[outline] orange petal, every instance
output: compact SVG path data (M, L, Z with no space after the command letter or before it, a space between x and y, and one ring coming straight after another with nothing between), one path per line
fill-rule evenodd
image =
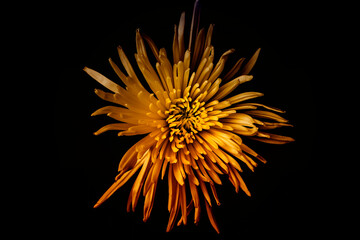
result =
M215 230L219 235L220 232L218 226L215 219L214 218L211 208L211 205L210 207L207 201L205 201L206 208L207 214L211 224Z

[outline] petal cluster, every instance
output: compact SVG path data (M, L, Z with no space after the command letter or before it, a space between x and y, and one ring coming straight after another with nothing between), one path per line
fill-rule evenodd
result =
M200 209L205 206L208 217L215 230L220 232L211 210L214 203L220 205L215 186L222 184L223 176L227 177L237 192L241 189L250 197L250 193L241 176L242 167L246 166L253 171L257 164L256 160L265 163L265 159L243 143L242 138L246 137L272 144L281 144L291 142L293 138L265 132L265 130L290 125L287 120L280 116L281 110L261 104L247 101L264 95L258 92L246 92L235 95L229 95L240 85L253 79L249 74L257 59L260 49L247 61L243 58L239 59L227 73L223 73L224 67L229 55L233 53L234 48L225 52L218 61L214 61L214 48L211 43L213 24L207 29L196 29L196 15L192 20L189 43L187 50L184 43L185 20L184 12L177 27L175 24L171 61L164 47L159 50L151 38L137 30L135 59L142 76L138 77L123 49L119 46L117 50L122 65L122 69L110 58L109 63L125 87L120 86L95 70L85 67L84 71L110 91L104 91L96 88L95 93L101 98L114 104L98 109L91 116L105 114L117 121L101 128L93 134L97 135L110 130L116 130L120 136L144 135L142 139L130 148L123 156L118 167L119 172L111 186L97 202L95 208L100 205L137 173L136 178L129 195L127 209L134 211L140 195L144 195L143 221L149 220L152 209L156 190L159 179L167 179L168 189L168 210L170 215L166 231L171 231L179 214L178 225L187 223L189 214L194 211L193 222L198 223L200 216ZM157 63L151 64L148 53L149 48Z

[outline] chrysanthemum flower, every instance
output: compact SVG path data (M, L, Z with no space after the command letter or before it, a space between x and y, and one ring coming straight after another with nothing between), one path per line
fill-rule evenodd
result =
M109 59L110 65L126 87L122 87L96 71L86 67L84 69L88 74L111 92L96 89L95 92L99 97L117 105L103 107L94 112L92 116L106 114L119 122L109 124L96 131L95 136L110 130L117 130L119 136L145 135L142 139L130 148L123 156L118 167L119 174L115 177L115 181L94 206L98 207L134 175L138 173L128 198L127 211L134 211L141 193L145 198L143 217L144 222L150 217L159 178L168 180L168 210L170 215L166 231L171 230L180 211L179 224L187 224L189 215L194 209L194 223L198 223L200 215L200 208L205 205L207 214L214 229L220 232L211 210L215 200L216 204L220 205L215 186L223 184L221 174L226 176L234 186L237 193L241 189L250 197L250 193L240 174L244 164L253 171L257 164L256 159L265 164L265 159L241 141L245 137L272 144L281 144L293 141L290 137L283 136L263 131L284 126L291 126L286 119L280 116L281 110L258 103L247 101L264 95L258 92L245 92L230 97L231 92L240 85L253 79L249 74L259 56L259 48L247 63L243 57L237 61L228 73L223 73L224 66L233 49L227 51L214 63L214 48L211 43L213 28L213 24L206 29L198 29L199 15L196 1L192 18L187 50L184 42L185 20L185 13L181 14L179 25L175 27L172 49L172 59L170 60L164 47L159 51L155 43L147 36L136 30L136 48L135 59L143 77L138 77L124 51L120 46L117 50L125 72L118 67L113 60ZM145 41L156 59L155 67L151 64ZM147 82L148 88L142 84L142 78Z

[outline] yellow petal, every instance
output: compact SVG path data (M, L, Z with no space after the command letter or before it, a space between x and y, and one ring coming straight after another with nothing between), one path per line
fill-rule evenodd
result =
M104 126L95 132L94 131L94 135L98 135L104 132L111 130L126 130L131 127L134 126L134 125L126 123L112 123L114 124L109 124Z
M234 96L227 99L226 100L230 102L232 105L240 102L248 100L254 98L263 96L265 94L263 94L259 92L243 92L245 93L238 94ZM233 106L234 109L238 106L237 104L237 106ZM242 106L243 105L238 105L240 106Z
M94 79L107 88L115 93L120 93L120 91L121 87L117 84L112 81L96 71L91 69L85 66L83 70L87 73Z
M230 49L223 54L214 68L214 69L210 76L208 81L211 82L212 82L219 77L219 76L222 72L224 68L225 64L229 54L233 53L235 51L234 49Z
M245 113L255 117L263 118L272 120L284 123L288 122L289 121L285 119L277 114L276 114L272 112L260 110L248 110L250 111L246 111Z
M120 107L110 106L106 106L104 107L103 107L97 110L91 114L91 116L95 116L103 114L107 114L111 112L115 113L119 113L119 114L121 113L128 112L128 109Z
M136 125L138 126L133 126L129 128L125 131L119 132L118 136L128 136L139 135L149 133L155 131L156 129L152 127L150 127L146 125Z
M249 81L254 77L250 75L243 75L225 84L219 88L218 92L214 97L213 99L219 100L225 97L229 94L235 89L242 83Z
M241 74L249 74L256 62L261 49L260 47L254 54L249 61L244 67L241 71Z
M241 67L243 62L244 62L245 58L240 58L231 69L223 78L224 81L228 81L229 80L238 72Z
M111 93L105 92L99 89L95 89L95 94L101 98L102 99L106 101L107 101L119 104L123 106L126 106L126 101L122 98L121 97L118 93L113 94Z
M219 86L222 80L219 77L212 85L208 91L207 96L206 94L205 98L202 100L206 102L210 99L218 92L219 88Z
M244 152L246 152L251 155L259 159L261 162L266 163L267 161L261 156L249 147L247 145L243 144L242 143L241 148Z
M118 46L118 48L117 48L120 59L125 69L128 74L134 81L138 86L143 88L143 87L137 77L132 67L130 62L129 61L122 48L120 47L122 46Z
M120 69L113 61L110 57L109 59L108 59L111 66L115 72L125 85L127 85L127 82L128 80L126 76Z

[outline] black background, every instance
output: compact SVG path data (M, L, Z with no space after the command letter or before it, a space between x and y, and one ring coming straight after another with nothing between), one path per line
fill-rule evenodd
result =
M54 81L56 92L54 112L54 135L56 139L55 160L58 173L53 187L54 191L48 211L52 218L48 223L58 234L66 236L89 237L96 236L139 239L145 237L167 239L182 237L189 239L204 237L211 239L237 239L248 237L281 237L306 236L318 228L319 210L316 194L318 181L315 177L313 149L316 121L315 117L314 84L317 80L310 73L313 67L312 51L316 46L315 36L316 24L313 20L313 6L301 1L281 3L258 1L202 1L201 27L207 27L211 23L215 24L213 38L216 60L228 49L235 48L236 52L229 58L227 66L232 66L240 56L250 58L257 48L262 47L258 61L252 72L255 79L240 86L237 91L258 91L266 94L258 102L286 110L285 116L295 127L280 129L276 132L295 138L296 142L286 145L270 145L249 140L245 142L268 160L267 164L259 164L254 173L244 167L243 177L252 195L249 199L243 192L236 194L230 182L223 176L223 185L216 188L222 205L212 207L222 233L218 236L208 221L204 206L199 226L194 226L190 220L187 226L176 227L169 233L165 233L169 215L167 211L167 181L159 181L154 207L148 223L142 223L142 197L140 199L135 213L126 213L126 202L133 178L98 209L91 208L115 179L117 172L117 164L128 148L137 141L140 137L118 137L112 131L95 137L92 133L104 125L113 121L103 116L89 117L93 111L108 104L94 95L94 88L104 88L81 70L86 66L96 70L115 81L117 77L108 63L109 56L119 64L116 47L121 45L138 73L134 60L135 46L135 32L137 28L151 37L159 48L165 47L170 57L174 24L178 24L181 12L186 10L186 29L189 29L193 1L120 1L77 3L55 3L49 7L47 12L51 27L46 41L52 43L47 47L57 70Z

